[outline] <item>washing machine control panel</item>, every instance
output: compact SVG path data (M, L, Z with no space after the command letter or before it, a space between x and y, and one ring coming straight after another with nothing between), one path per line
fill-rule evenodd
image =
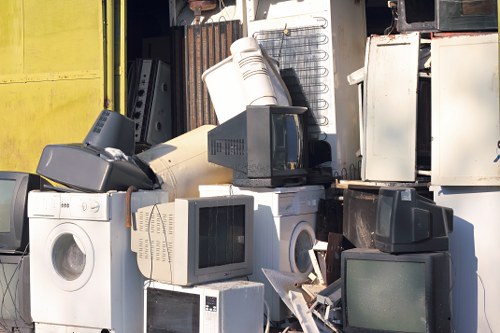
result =
M109 196L105 193L101 194L87 194L65 193L61 195L61 218L98 220L109 220L108 205Z

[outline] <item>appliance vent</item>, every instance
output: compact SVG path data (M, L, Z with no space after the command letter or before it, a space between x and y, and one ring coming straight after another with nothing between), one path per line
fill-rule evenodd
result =
M212 156L221 154L227 156L243 156L246 154L245 143L245 139L219 139L217 140L212 140L210 148L210 152Z

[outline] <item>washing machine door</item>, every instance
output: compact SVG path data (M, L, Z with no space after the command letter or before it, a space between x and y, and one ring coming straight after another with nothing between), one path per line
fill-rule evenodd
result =
M292 272L307 275L312 271L312 263L308 251L313 248L316 241L315 236L315 232L309 223L303 221L298 223L294 229L290 240L289 257Z
M46 255L47 265L51 269L54 280L53 281L58 287L67 291L74 291L83 287L91 277L94 266L94 251L91 240L87 233L79 226L73 223L61 223L51 231L48 238Z

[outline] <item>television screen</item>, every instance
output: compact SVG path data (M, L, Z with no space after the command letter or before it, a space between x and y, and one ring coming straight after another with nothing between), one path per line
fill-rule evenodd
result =
M431 200L422 196L417 194L415 188L381 188L379 191L376 220L375 235L375 247L382 251L392 253L417 252L446 251L449 247L448 233L452 231L453 227L453 210L450 208L438 206Z
M424 32L439 31L473 31L494 30L498 30L497 7L497 0L458 0L454 1L446 0L398 0L398 30L401 32L420 31Z
M227 206L205 207L199 209L199 222L198 226L199 240L199 252L198 268L204 268L245 262L245 205L236 205L234 206Z
M246 110L213 129L208 134L208 161L233 169L233 185L249 187L270 187L303 185L306 181L308 161L306 113L307 109L302 107L262 106L247 106Z
M0 171L0 253L26 253L28 249L28 234L27 199L29 190L42 189L48 182L39 176L34 174L19 172L14 172Z
M135 215L135 225L132 229L131 236L131 250L137 253L137 261L139 269L145 277L162 282L184 286L248 275L252 274L253 264L253 197L242 195L233 195L198 198L178 198L173 202L164 203L139 209Z
M451 313L450 304L450 258L447 252L424 253L396 255L381 252L374 249L353 249L342 252L341 272L343 283L342 290L343 320L344 332L387 332L408 332L417 333L450 332L450 319Z

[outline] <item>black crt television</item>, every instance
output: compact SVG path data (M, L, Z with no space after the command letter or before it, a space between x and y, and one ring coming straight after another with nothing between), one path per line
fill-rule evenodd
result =
M449 247L448 233L453 230L453 209L436 205L433 201L418 194L414 188L381 188L379 192L375 225L375 247L383 252L396 253L428 252L435 251L447 251Z
M208 134L208 161L233 169L233 184L237 186L250 187L262 187L295 186L305 184L307 179L308 151L306 115L307 108L286 106L247 106L246 110L213 129Z
M419 31L424 32L447 31L475 31L498 30L497 0L398 0L398 31L402 32Z
M0 171L0 254L7 254L26 253L28 244L29 232L28 227L27 204L28 195L29 191L43 189L44 185L50 184L38 175L29 173L19 172Z
M341 259L343 326L343 333L388 333L392 332L405 333L446 333L451 332L451 262L448 252L417 253L398 255L384 253L374 249L358 249L342 251Z

